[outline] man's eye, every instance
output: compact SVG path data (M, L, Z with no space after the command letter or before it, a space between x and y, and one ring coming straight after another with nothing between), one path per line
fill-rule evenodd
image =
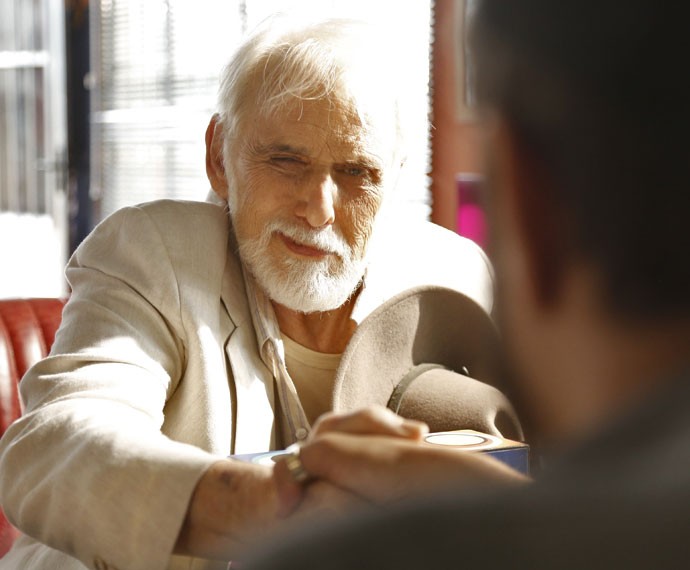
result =
M304 162L293 156L285 156L281 155L279 156L274 156L270 158L270 161L275 164L285 166L300 165Z
M342 168L343 173L349 176L358 177L363 177L367 172L365 168L359 167L355 165L347 165Z
M378 169L366 165L356 164L344 164L337 169L339 174L350 179L353 182L358 184L377 185L381 183L381 173Z

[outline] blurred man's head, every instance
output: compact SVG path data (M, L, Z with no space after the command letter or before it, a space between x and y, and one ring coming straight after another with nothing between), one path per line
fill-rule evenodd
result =
M487 167L494 220L494 251L507 336L522 372L539 386L533 401L542 414L567 392L557 378L568 378L573 364L563 360L569 342L575 354L581 331L594 330L603 337L608 326L621 338L626 330L649 330L650 344L664 345L662 330L686 329L690 313L690 265L687 261L687 217L690 211L690 92L685 72L688 50L686 27L690 10L684 3L596 2L537 0L480 0L473 31L473 50L476 58L477 94L487 125ZM583 386L594 391L608 387L588 386L591 366L598 358L592 354L578 369ZM613 354L618 347L601 347Z
M228 202L241 256L258 283L273 301L300 312L328 311L342 306L357 288L365 271L368 247L381 207L393 190L404 153L404 125L385 50L376 44L370 27L343 19L304 25L276 19L264 24L240 49L225 70L221 83L219 120L225 181L213 188Z

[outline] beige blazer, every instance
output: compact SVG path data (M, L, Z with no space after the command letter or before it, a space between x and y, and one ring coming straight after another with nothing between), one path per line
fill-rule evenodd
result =
M230 230L227 213L217 204L165 200L121 210L102 222L77 250L65 269L72 291L50 356L29 371L20 386L27 413L10 427L0 443L0 501L9 519L26 534L0 563L0 568L76 569L85 567L136 570L225 568L225 564L172 556L171 552L193 490L201 474L220 457L271 449L273 440L273 377L260 359L237 254L228 245ZM490 310L492 284L489 264L479 248L449 231L424 223L391 234L380 254L374 256L365 282L370 309L402 290L425 282L459 289Z

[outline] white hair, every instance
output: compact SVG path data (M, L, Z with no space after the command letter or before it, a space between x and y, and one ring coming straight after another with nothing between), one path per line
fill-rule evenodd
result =
M334 101L355 113L364 127L373 120L379 121L389 119L394 132L392 153L402 161L405 155L406 107L403 103L404 89L399 88L403 63L386 43L381 41L372 25L354 19L330 19L311 22L292 19L284 15L276 15L263 22L236 52L222 73L218 104L225 137L224 157L227 169L230 150L238 135L239 126L249 113L267 117L280 111L286 104L313 99L324 99Z

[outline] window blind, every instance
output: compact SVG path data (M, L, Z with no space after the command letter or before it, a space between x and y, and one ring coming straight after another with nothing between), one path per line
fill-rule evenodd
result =
M241 36L238 2L210 0L102 0L96 2L92 14L94 81L92 95L92 172L91 191L98 204L101 218L124 206L158 198L203 199L206 193L203 138L208 119L214 108L218 73L225 59Z

